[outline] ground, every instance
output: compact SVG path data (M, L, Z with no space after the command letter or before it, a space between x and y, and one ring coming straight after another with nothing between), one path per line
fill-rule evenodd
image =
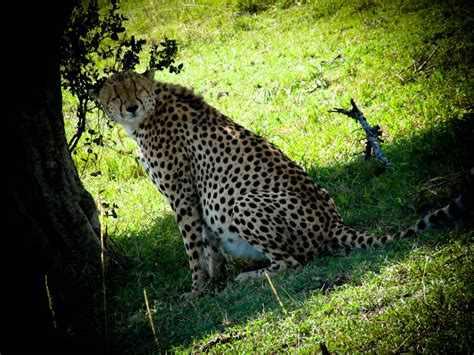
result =
M182 74L158 73L157 79L193 87L221 112L273 142L330 192L347 223L379 235L406 227L424 213L445 203L460 185L459 171L473 165L473 79L472 5L458 1L319 1L315 2L263 1L127 2L123 5L130 34L152 39L176 38L180 46L179 62L185 63ZM317 259L299 271L288 271L271 279L276 295L266 278L240 285L231 283L218 295L185 305L177 298L191 284L184 249L172 212L139 165L135 145L117 125L110 129L100 117L90 128L106 133L103 146L93 144L94 135L85 138L75 158L81 178L103 208L109 243L124 270L106 278L106 311L101 296L97 297L98 328L102 329L105 346L112 351L139 353L166 351L319 351L321 341L332 352L376 351L380 352L435 351L472 352L473 225L466 219L457 225L392 245ZM345 116L327 113L333 107L349 108L352 97L371 124L379 123L384 135L384 151L394 166L383 173L372 161L364 161L359 153L364 150L358 124ZM70 104L65 96L65 116L71 118ZM244 266L237 264L231 272L237 274ZM74 130L74 121L67 122L70 134ZM146 289L149 311L143 298ZM149 315L156 329L155 340Z

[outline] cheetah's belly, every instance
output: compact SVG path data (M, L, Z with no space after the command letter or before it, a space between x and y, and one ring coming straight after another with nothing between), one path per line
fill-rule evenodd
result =
M233 257L255 260L265 259L266 257L264 254L238 235L237 233L228 232L220 235L221 241L221 246L226 254Z
M207 237L215 239L225 255L227 257L255 260L261 260L266 258L265 254L257 249L244 239L237 233L231 232L225 228L223 233L214 232L206 233Z

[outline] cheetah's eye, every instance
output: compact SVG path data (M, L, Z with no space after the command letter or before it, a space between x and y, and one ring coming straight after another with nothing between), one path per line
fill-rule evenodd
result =
M116 101L121 99L117 96L113 96L115 97L110 97L107 102L107 106L108 105L113 102L117 102Z

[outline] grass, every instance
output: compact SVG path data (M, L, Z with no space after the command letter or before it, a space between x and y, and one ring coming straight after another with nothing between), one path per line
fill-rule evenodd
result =
M160 72L156 78L192 87L225 114L276 144L330 192L348 224L379 234L400 230L416 220L420 215L447 202L460 185L458 172L473 165L473 7L468 2L454 1L297 1L285 0L155 1L131 1L123 3L129 34L159 40L165 36L180 41L179 60L186 68L179 76ZM98 116L90 126L105 133L104 146L89 144L94 137L86 137L74 158L86 188L104 204L109 244L124 269L106 278L108 346L110 352L141 353L210 351L215 352L319 352L321 342L332 352L473 352L472 284L473 232L470 221L377 249L360 250L317 259L299 271L291 270L272 278L275 293L266 279L238 285L231 282L219 295L183 304L178 297L190 288L190 276L182 242L170 208L143 172L136 157L136 147L120 127L109 126ZM395 166L382 174L375 164L361 159L362 135L357 124L345 116L327 113L333 107L347 107L353 97L371 124L379 123L384 135L384 151ZM98 327L104 330L101 294L98 298ZM65 117L72 117L70 99L65 97ZM69 134L75 129L73 119L66 123ZM420 72L413 71L434 53ZM236 265L230 274L240 272Z

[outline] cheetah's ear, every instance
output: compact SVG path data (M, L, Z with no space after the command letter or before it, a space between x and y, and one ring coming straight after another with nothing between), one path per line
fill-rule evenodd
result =
M155 70L153 69L149 69L142 74L152 80L154 80Z

